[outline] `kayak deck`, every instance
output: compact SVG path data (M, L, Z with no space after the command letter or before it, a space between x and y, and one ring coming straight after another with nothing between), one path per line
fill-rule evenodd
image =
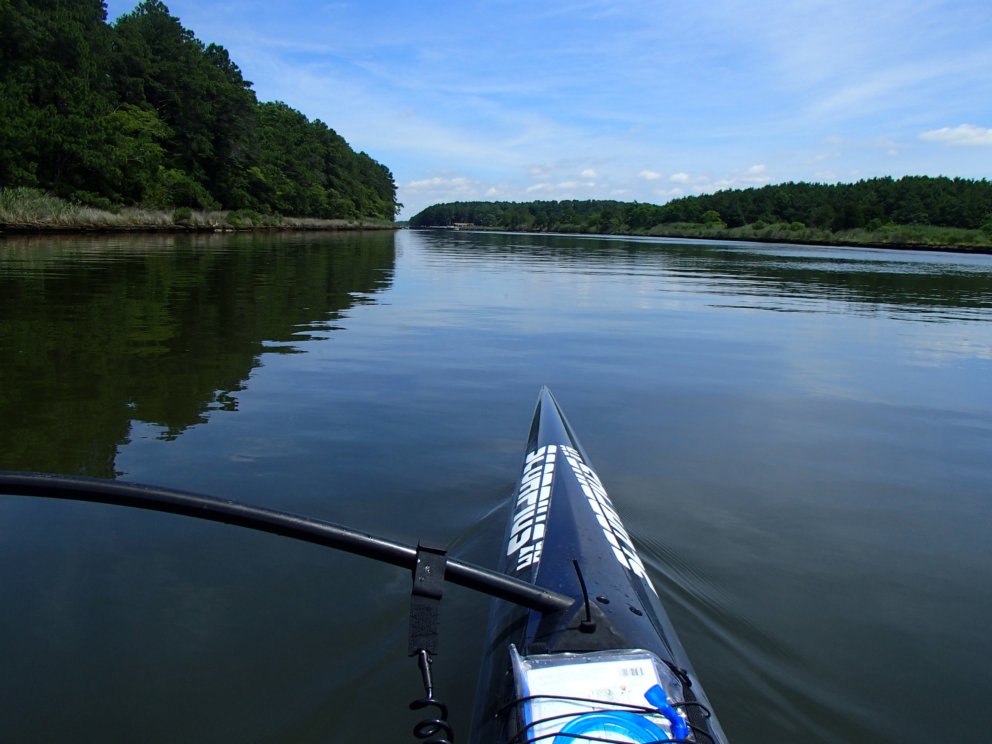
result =
M499 567L506 574L573 599L571 608L554 612L531 611L499 600L493 603L477 702L474 740L507 742L592 740L623 742L662 741L726 742L646 570L619 515L550 390L542 388L532 425L520 478L516 488Z

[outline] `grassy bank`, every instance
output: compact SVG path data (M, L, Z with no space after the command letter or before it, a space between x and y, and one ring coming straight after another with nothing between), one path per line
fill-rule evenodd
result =
M992 233L985 229L970 229L924 225L882 225L872 228L861 228L837 231L807 227L799 223L780 223L766 224L761 222L734 228L728 228L719 224L676 223L659 225L638 234L654 236L753 241L910 248L985 253L992 252Z
M104 210L72 203L35 189L22 188L0 189L0 232L47 232L128 231L177 231L292 230L338 230L395 229L395 223L383 220L293 218L275 214L260 214L250 210L228 211L200 211L182 207L171 211L124 207L112 210Z

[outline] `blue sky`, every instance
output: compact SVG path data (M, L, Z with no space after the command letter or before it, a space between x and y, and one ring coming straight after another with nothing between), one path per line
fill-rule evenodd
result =
M938 175L992 178L992 1L944 2L885 0L651 2L647 0L467 0L459 2L377 0L165 0L171 11L203 41L225 45L262 100L281 100L337 130L357 150L364 150L393 170L406 217L433 203L452 200L615 199L662 203L678 196L795 180L835 182L885 175ZM111 20L135 6L131 0L110 0L107 12Z

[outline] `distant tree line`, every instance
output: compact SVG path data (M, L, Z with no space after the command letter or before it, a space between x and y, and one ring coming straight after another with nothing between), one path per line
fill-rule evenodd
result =
M595 232L606 233L647 232L664 225L698 224L724 228L786 224L798 229L813 228L834 232L857 229L875 230L888 225L927 225L992 231L992 181L922 177L868 179L851 184L788 183L741 190L724 190L713 194L679 198L663 205L611 201L457 202L434 205L420 212L409 221L412 227L440 226L467 223L489 228Z
M160 0L146 0L110 26L102 0L0 0L0 187L33 186L77 202L105 208L113 205L240 209L308 217L394 219L397 209L395 182L389 170L364 153L355 153L342 137L320 120L311 120L283 103L261 103L224 47L199 41Z

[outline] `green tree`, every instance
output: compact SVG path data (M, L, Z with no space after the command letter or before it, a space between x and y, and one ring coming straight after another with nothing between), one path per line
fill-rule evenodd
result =
M108 154L102 140L100 119L112 108L112 92L105 74L111 47L111 35L105 23L105 8L101 0L51 0L45 3L28 0L0 0L0 135L0 185L37 185L68 197L89 186Z
M116 81L124 102L157 112L171 133L166 144L168 165L186 175L209 192L221 204L230 208L246 207L250 201L245 189L249 132L252 128L256 101L250 87L224 48L214 45L205 46L172 15L161 0L146 0L117 21Z
M703 213L702 218L703 223L709 226L720 226L725 227L726 225L718 211L710 209Z
M161 143L170 137L171 131L158 117L155 112L124 104L102 118L103 136L110 156L101 171L101 193L117 202L130 203L145 203L156 206L167 206L174 203L168 196L164 187L162 174L165 151Z

